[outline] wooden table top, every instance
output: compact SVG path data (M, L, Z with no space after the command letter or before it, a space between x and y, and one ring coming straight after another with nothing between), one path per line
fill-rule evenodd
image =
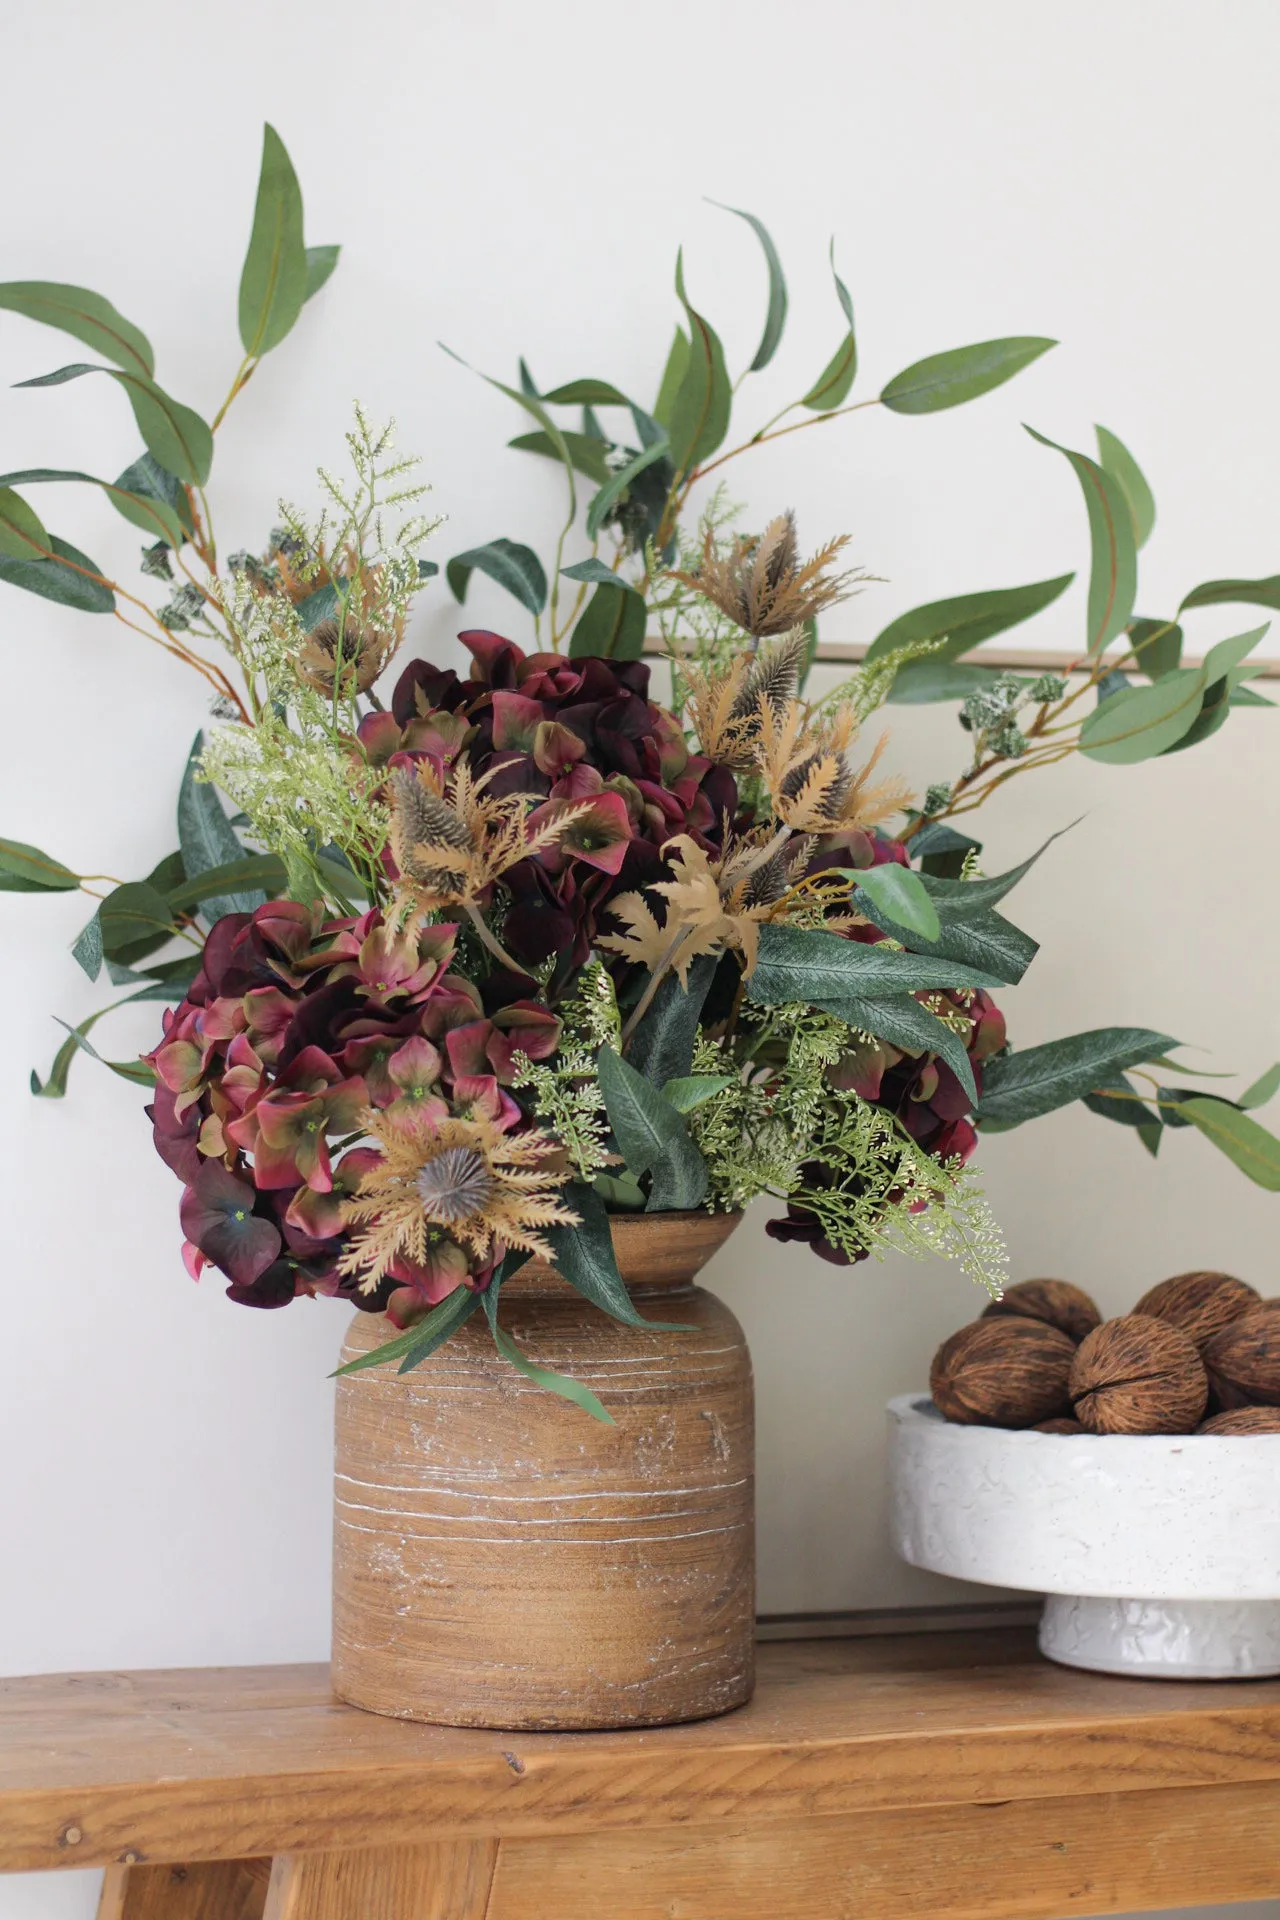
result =
M671 1729L564 1736L453 1730L377 1717L335 1702L322 1665L58 1675L0 1680L0 1872L138 1861L184 1861L457 1838L514 1837L752 1819L766 1820L1280 1780L1280 1681L1181 1683L1124 1680L1053 1667L1038 1656L1030 1632L1008 1629L769 1644L760 1649L760 1687L751 1706L721 1719Z

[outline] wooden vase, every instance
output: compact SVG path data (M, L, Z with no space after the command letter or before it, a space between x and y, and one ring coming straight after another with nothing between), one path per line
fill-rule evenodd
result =
M619 1269L638 1310L648 1319L681 1323L681 1332L620 1324L591 1305L548 1264L533 1261L502 1285L499 1322L533 1361L590 1386L617 1423L610 1428L517 1372L497 1353L485 1318L477 1313L421 1366L402 1376L392 1364L339 1378L337 1397L332 1685L343 1700L381 1714L461 1726L571 1730L670 1724L718 1715L748 1701L754 1681L754 1435L751 1360L736 1318L693 1278L739 1223L739 1216L695 1212L615 1217L612 1228ZM343 1351L346 1361L395 1336L385 1317L356 1312Z

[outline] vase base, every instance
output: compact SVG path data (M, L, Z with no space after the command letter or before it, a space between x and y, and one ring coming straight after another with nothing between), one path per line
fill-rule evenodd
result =
M1046 1598L1039 1634L1040 1650L1052 1661L1077 1668L1142 1678L1179 1680L1259 1678L1280 1675L1280 1600L1156 1600L1050 1595Z

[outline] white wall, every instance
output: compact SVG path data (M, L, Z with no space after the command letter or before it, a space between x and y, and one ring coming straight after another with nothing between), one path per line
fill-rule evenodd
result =
M941 594L1037 579L1083 561L1082 515L1071 474L1019 431L1022 418L1078 446L1099 418L1132 444L1154 482L1162 518L1144 563L1143 609L1162 612L1196 579L1276 570L1273 192L1280 15L1266 0L1042 0L1039 6L656 0L638 11L554 0L416 4L223 0L200 19L129 0L106 9L52 1L3 11L6 195L0 275L74 280L102 290L154 337L163 383L210 414L236 364L235 292L266 116L288 142L306 191L309 239L345 244L339 274L229 417L213 484L223 547L260 542L282 491L307 501L315 462L334 459L352 395L400 417L402 443L423 453L448 525L441 555L501 533L546 547L559 503L549 469L501 447L523 424L508 404L437 352L437 337L506 379L523 350L544 385L590 372L651 396L675 318L670 269L683 241L691 286L739 367L756 344L763 278L750 235L701 196L753 208L774 228L793 282L790 338L741 416L751 426L814 378L839 336L824 254L831 232L857 307L866 393L919 354L1007 332L1050 332L1063 346L997 396L933 421L863 415L792 438L729 471L755 519L793 503L811 541L848 527L880 585L830 622L830 637L867 638L902 609ZM66 1104L30 1101L25 1077L95 1000L65 949L84 916L75 899L0 896L6 1339L0 1352L0 1665L8 1670L321 1657L327 1634L329 1387L341 1311L321 1305L255 1316L188 1282L177 1263L176 1182L152 1154L133 1091L81 1060ZM1019 1043L1110 1020L1163 1024L1246 1072L1276 1056L1275 917L1264 885L1279 736L1269 716L1241 716L1208 747L1136 772L1077 767L1015 785L987 827L993 871L1081 812L1086 821L1025 883L1016 915L1046 946L1025 987L1005 997ZM943 1267L836 1271L766 1243L756 1220L723 1255L718 1278L751 1332L761 1374L763 1603L774 1610L910 1603L956 1590L896 1566L880 1536L879 1439L883 1397L923 1378L932 1344L974 1307L964 1282ZM197 684L129 634L8 592L1 601L0 829L85 868L138 875L171 846L175 782L205 707ZM1182 1134L1154 1167L1115 1128L1075 1111L989 1143L983 1162L1020 1273L1062 1272L1120 1308L1161 1274L1199 1263L1229 1266L1271 1290L1274 1202ZM113 475L137 452L132 420L109 382L14 393L6 385L81 356L79 345L0 313L0 429L6 469L57 464ZM57 530L127 571L138 539L91 496L48 490L40 501ZM959 764L954 721L918 710L895 715L895 758L922 783ZM0 1885L0 1916L65 1920L93 1909L89 1879ZM417 650L442 652L460 622L439 591L412 636ZM466 619L523 634L518 609L478 581ZM1080 588L1043 625L1046 646L1072 646L1083 620ZM118 1054L147 1041L148 1019L129 1013L111 1036ZM1197 640L1234 630L1202 614Z

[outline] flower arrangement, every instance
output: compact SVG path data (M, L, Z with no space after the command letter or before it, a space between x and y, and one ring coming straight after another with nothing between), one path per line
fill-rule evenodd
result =
M1022 978L1037 945L997 909L1039 854L999 877L981 873L979 842L950 824L1015 774L1077 752L1120 763L1193 745L1258 696L1245 685L1261 630L1218 642L1201 667L1182 667L1178 621L1135 618L1136 554L1155 512L1133 457L1108 435L1097 459L1068 451L1089 505L1092 559L1087 646L1070 675L997 673L961 656L1056 599L1071 577L916 608L879 634L860 668L825 696L807 694L820 616L860 584L841 536L804 559L790 514L745 533L716 494L694 532L685 525L692 487L728 459L807 422L769 423L725 454L733 397L715 331L688 303L652 414L603 381L503 388L538 424L515 444L562 464L570 509L549 587L537 555L505 538L453 557L445 573L459 601L475 569L503 582L535 622L531 648L487 630L462 632L469 674L411 659L381 696L419 590L436 574L415 466L357 409L349 480L322 473L319 514L284 506L261 552L218 556L205 489L217 422L332 269L337 249L304 247L300 189L270 128L239 306L244 359L211 426L158 388L146 338L96 294L31 282L0 287L0 304L59 326L103 351L130 400L148 451L103 492L150 536L142 572L174 589L153 609L44 527L17 486L70 475L41 470L0 481L0 578L65 604L140 624L211 683L217 727L194 743L178 800L179 848L143 880L110 883L73 951L92 978L105 969L130 999L168 1001L162 1040L143 1061L107 1064L149 1087L156 1148L180 1178L189 1270L219 1269L235 1301L268 1308L323 1294L387 1313L402 1333L366 1359L415 1365L480 1307L511 1362L587 1405L591 1396L533 1366L496 1323L502 1278L531 1256L549 1257L599 1307L635 1318L610 1248L610 1212L742 1207L764 1193L786 1204L768 1231L843 1264L890 1246L949 1255L998 1292L1004 1256L968 1163L979 1136L1080 1099L1157 1150L1166 1126L1195 1126L1261 1184L1280 1189L1280 1145L1246 1111L1276 1090L1278 1068L1233 1102L1155 1080L1176 1041L1145 1029L1109 1028L1014 1052L991 992ZM971 758L918 801L879 773L862 728L885 701L958 697ZM1021 338L962 349L910 367L865 404L922 414L978 397L1053 344ZM0 840L0 885L30 893L99 886L34 847ZM847 331L829 368L796 405L815 423L842 411L857 369L851 303L837 278ZM1275 580L1207 582L1182 603L1278 602ZM768 323L753 369L777 348L787 300L771 239L760 234L770 269ZM72 1032L37 1095L57 1097L102 1008ZM654 621L672 674L670 704L655 699L642 646ZM583 473L597 486L585 512L586 557L563 566ZM641 447L606 439L596 408L627 409ZM557 425L553 409L582 408L582 432Z

